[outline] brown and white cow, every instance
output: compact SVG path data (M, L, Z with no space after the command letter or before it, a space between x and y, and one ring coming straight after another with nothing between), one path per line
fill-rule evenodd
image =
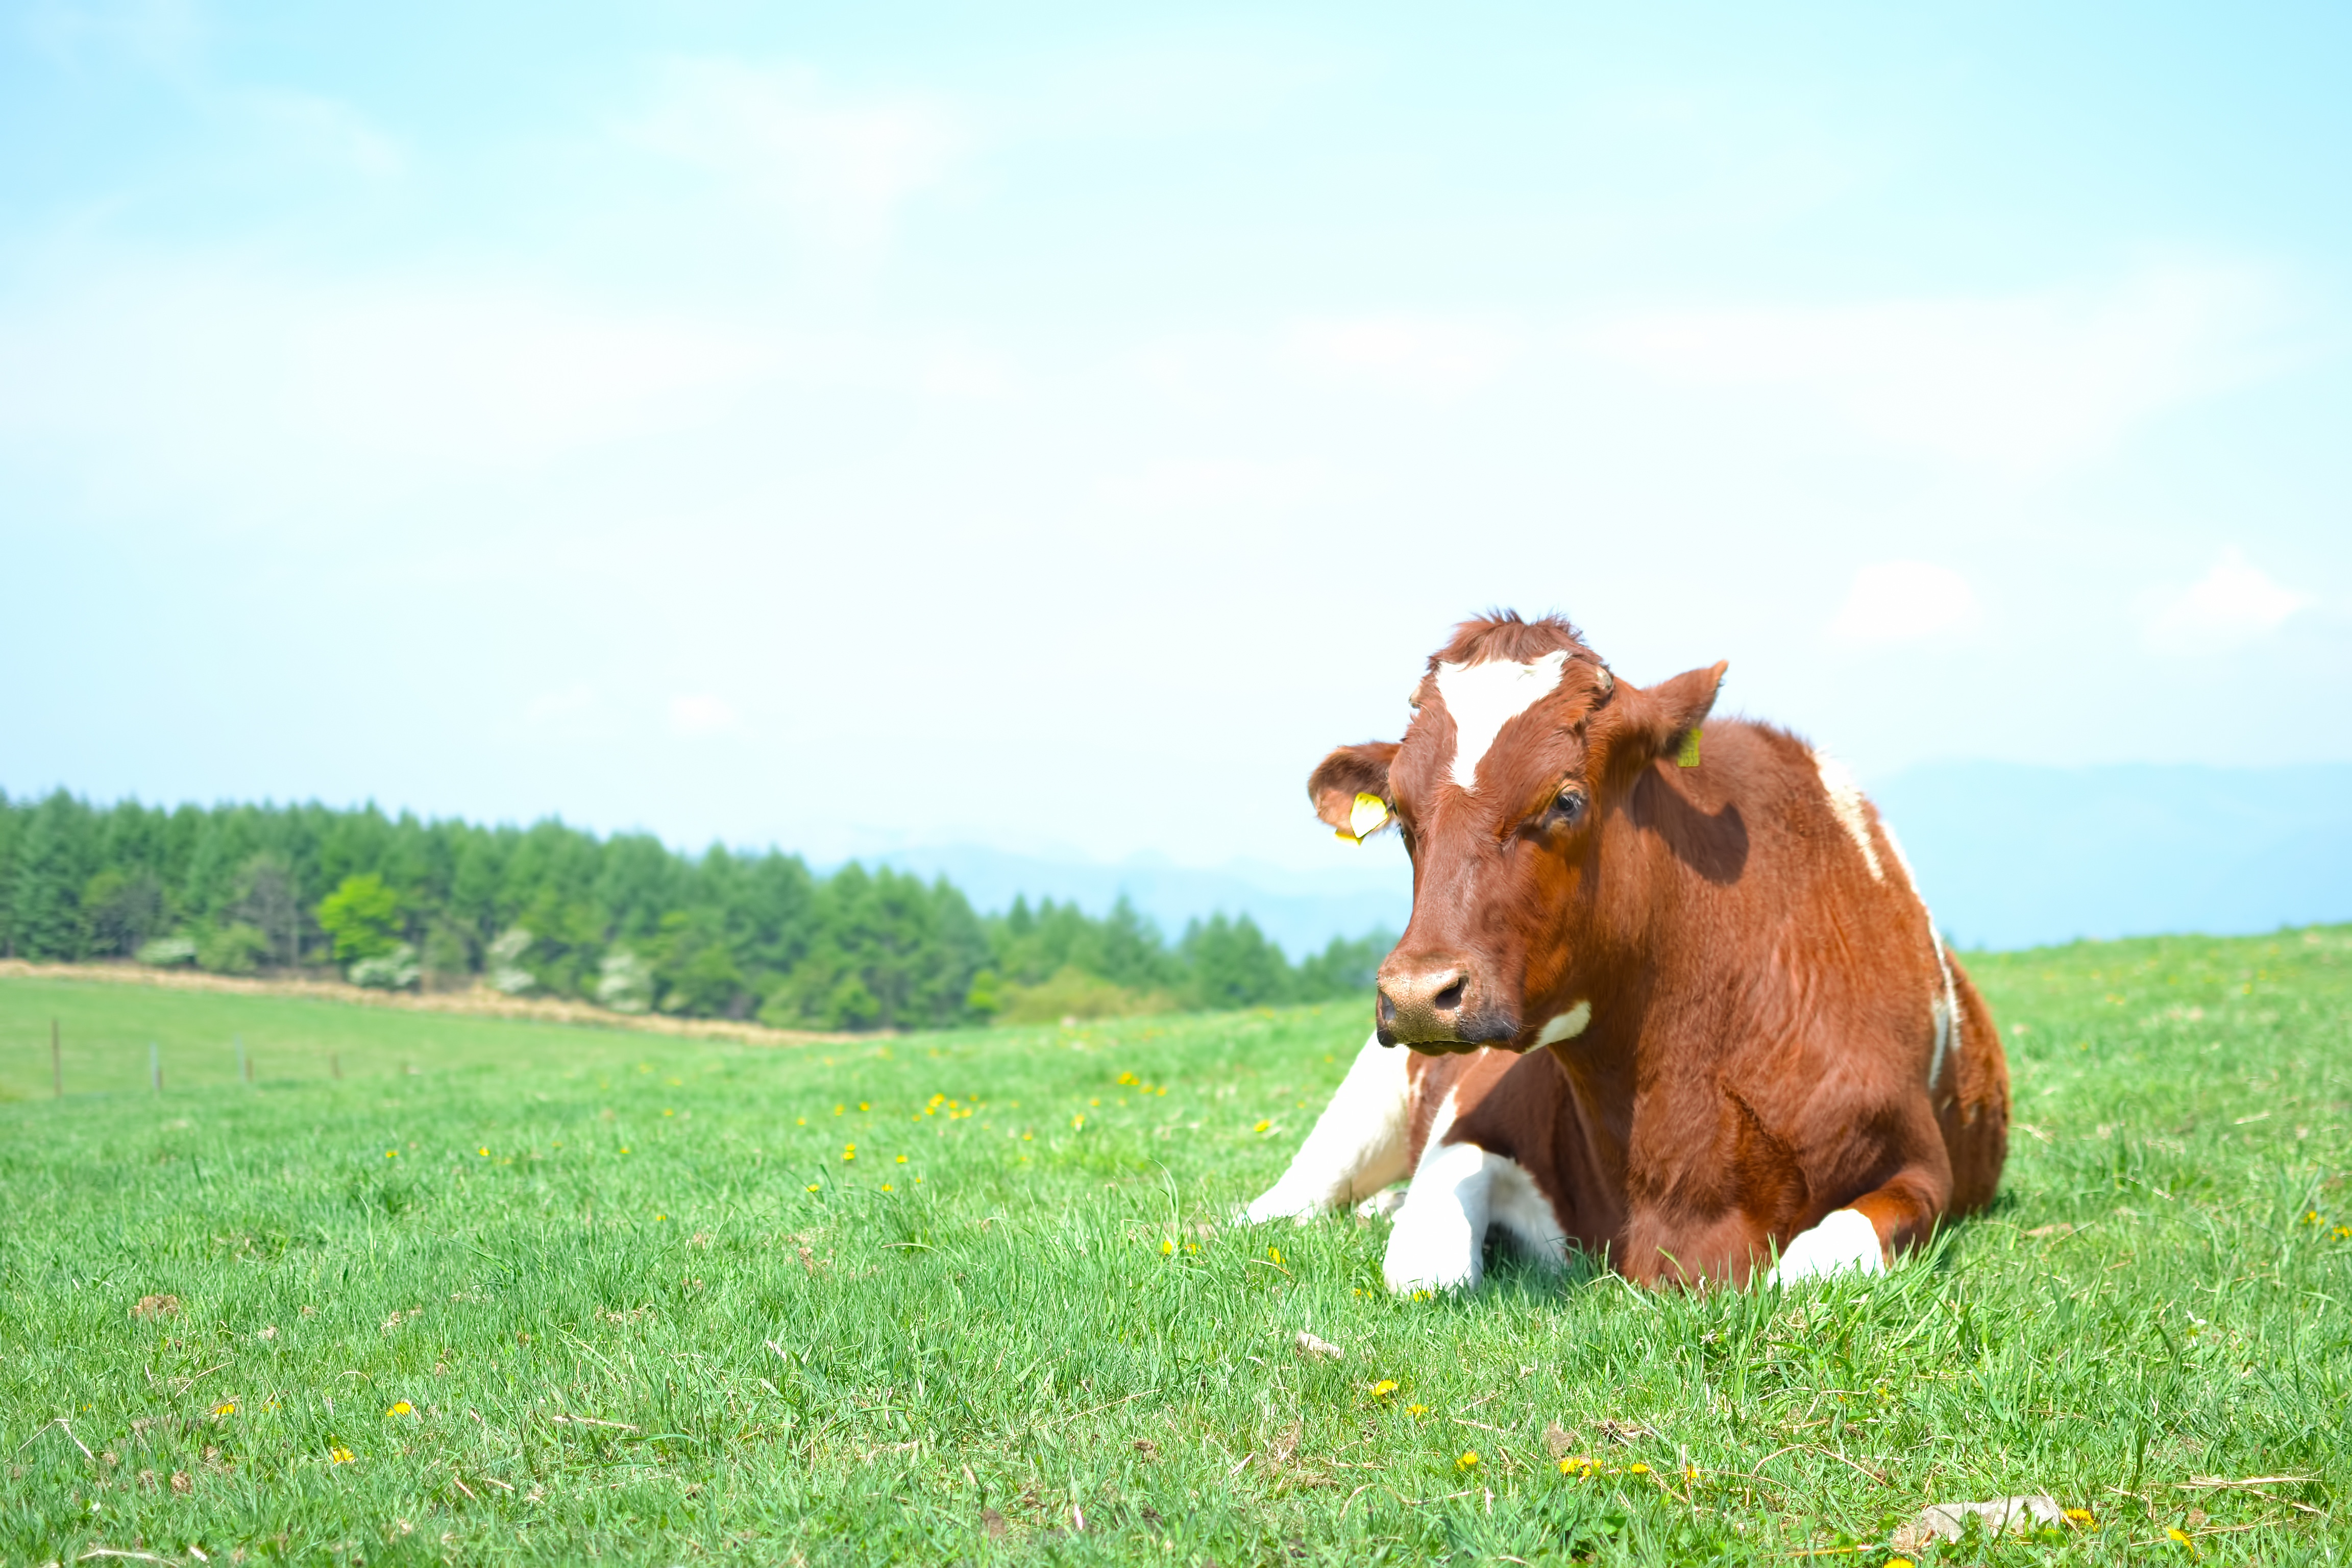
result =
M1395 1215L1383 1273L1396 1291L1476 1286L1490 1225L1540 1259L1562 1260L1570 1243L1643 1283L1744 1282L1768 1263L1784 1282L1849 1268L1875 1272L1939 1221L1990 1201L2005 1157L2010 1098L2005 1057L1988 1009L1939 937L1894 837L1841 765L1778 728L1708 718L1726 665L1694 670L1644 689L1618 680L1566 621L1503 615L1464 623L1414 687L1405 738L1334 751L1308 781L1319 816L1349 837L1394 822L1414 865L1414 907L1405 933L1380 969L1377 1027L1281 1181L1247 1208L1248 1219L1307 1218L1412 1178L1400 1204L1372 1199Z

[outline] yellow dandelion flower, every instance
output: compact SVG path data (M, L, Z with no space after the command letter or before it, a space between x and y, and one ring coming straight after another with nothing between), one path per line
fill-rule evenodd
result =
M330 1450L331 1464L337 1465L352 1462L357 1458L348 1447L336 1444Z
M2332 1234L2336 1238L2344 1238L2352 1237L2352 1226L2339 1225L2333 1227Z
M1686 1464L1683 1467L1682 1475L1685 1481L1694 1481L1700 1478L1701 1471L1697 1466Z
M656 1223L665 1222L667 1217L665 1214L658 1213L654 1216Z
M478 1154L483 1157L488 1157L489 1152L486 1146L478 1149Z
M807 1123L807 1120L804 1116L796 1120L796 1125L804 1127Z
M2200 1554L2193 1540L2185 1532L2178 1527L2167 1527L2166 1535L2175 1542L2189 1549L2193 1557Z
M1911 1559L1901 1557L1889 1558L1883 1568L1916 1568Z
M1267 1249L1269 1259L1277 1266L1281 1265L1284 1260L1278 1248L1270 1245Z
M384 1152L384 1157L389 1158L397 1158L399 1151L395 1149L389 1149Z
M385 1410L386 1416L398 1416L414 1415L413 1406L409 1402L403 1400L395 1403Z
M891 1192L896 1190L892 1184L886 1183L881 1186L880 1190L884 1192Z
M1374 1397L1384 1397L1395 1392L1399 1385L1394 1379L1383 1379L1371 1385L1370 1392Z
M2097 1523L2091 1511L2081 1508L2073 1508L2062 1510L2063 1517L2077 1527L2087 1530L2097 1530Z
M820 1184L816 1183L812 1183L807 1184L804 1190L810 1193L815 1193L820 1191Z
M631 1152L630 1148L624 1146L617 1151L622 1155L628 1155Z
M664 1108L662 1114L666 1117L671 1117L676 1114L674 1110L669 1108Z
M225 1401L215 1405L210 1413L216 1417L222 1417L236 1414L238 1407L234 1401Z
M908 1163L908 1157L903 1153L896 1157L896 1163L899 1164L904 1164Z
M1082 1112L1073 1116L1072 1125L1073 1131L1084 1129L1086 1118Z
M1174 1242L1170 1239L1163 1239L1160 1249L1163 1256L1172 1255L1174 1248Z
M1581 1456L1573 1456L1560 1458L1558 1465L1559 1471L1564 1475L1583 1478L1589 1477L1596 1473L1600 1468L1594 1460Z
M1480 1462L1480 1457L1475 1450L1468 1450L1461 1454L1457 1460L1457 1468L1466 1470L1475 1468Z
M1139 1081L1132 1072L1122 1072L1116 1080L1119 1085L1126 1086L1135 1085Z
M2319 1222L2320 1216L2316 1210L2309 1210L2302 1217L2302 1223L2306 1226L2316 1226Z
M870 1107L869 1103L865 1101L858 1102L858 1110L862 1112L869 1110Z
M1651 1473L1651 1468L1645 1464L1638 1462L1626 1468L1626 1474L1646 1474Z
M1417 1416L1426 1414L1429 1407L1424 1405L1414 1404L1407 1405L1407 1415L1413 1416Z
M1270 1120L1262 1119L1253 1126L1252 1131L1257 1133L1263 1133L1268 1131L1272 1125Z

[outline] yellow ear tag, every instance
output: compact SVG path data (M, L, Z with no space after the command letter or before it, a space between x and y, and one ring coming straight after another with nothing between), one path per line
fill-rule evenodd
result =
M1678 767L1688 769L1700 766L1701 734L1699 729L1694 728L1685 736L1676 759Z
M1388 808L1381 797L1366 793L1360 793L1356 795L1350 816L1351 835L1360 841L1384 825L1389 816Z

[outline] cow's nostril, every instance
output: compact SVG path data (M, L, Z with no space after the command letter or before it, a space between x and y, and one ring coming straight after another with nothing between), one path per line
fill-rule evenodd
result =
M1391 997L1383 991L1379 993L1377 1005L1378 1017L1382 1024L1393 1024L1396 1015L1396 1006Z
M1465 981L1458 977L1437 993L1433 998L1433 1005L1440 1010L1449 1011L1458 1008L1461 1005L1464 997Z

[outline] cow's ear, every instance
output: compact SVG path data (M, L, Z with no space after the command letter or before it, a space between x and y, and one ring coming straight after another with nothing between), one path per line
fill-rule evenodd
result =
M1727 668L1727 661L1720 661L1710 667L1687 671L1649 688L1627 689L1612 757L1620 765L1643 768L1664 754L1687 754L1686 743L1711 710Z
M1397 742L1368 742L1333 750L1311 773L1307 788L1319 817L1338 832L1351 838L1360 838L1394 815L1389 782L1390 765L1400 748ZM1381 803L1381 821L1369 821L1370 808L1359 806L1361 796L1369 796Z

